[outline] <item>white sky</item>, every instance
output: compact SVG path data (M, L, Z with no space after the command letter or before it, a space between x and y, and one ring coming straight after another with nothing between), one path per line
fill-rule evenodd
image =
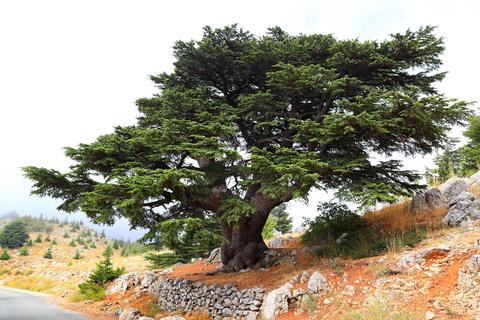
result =
M136 116L135 99L151 95L156 91L148 79L148 75L171 70L173 61L171 48L175 40L199 39L204 25L215 27L236 23L260 36L269 27L278 25L291 34L306 33L332 33L340 38L383 39L389 34L429 24L438 26L437 33L445 37L444 69L450 72L440 87L448 96L480 101L477 77L480 72L479 59L480 1L390 1L386 0L340 1L323 0L315 1L207 1L144 1L99 0L91 1L43 1L0 0L0 213L15 210L22 214L55 214L56 201L29 196L30 182L23 179L19 168L26 165L44 166L64 170L69 164L63 154L63 146L74 146L81 142L91 142L100 134L111 132L113 126L133 124ZM309 206L297 203L289 206L297 225L301 223L303 216L315 216L315 207L321 195L313 192ZM406 166L421 171L431 163L431 158L404 159ZM111 235L128 238L124 222L109 231Z

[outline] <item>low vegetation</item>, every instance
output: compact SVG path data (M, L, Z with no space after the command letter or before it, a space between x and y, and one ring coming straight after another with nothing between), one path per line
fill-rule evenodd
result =
M13 248L22 247L28 239L29 237L23 222L18 220L10 221L7 225L6 224L0 232L0 246L6 248Z
M79 298L82 300L91 300L96 301L101 300L105 296L105 292L106 284L112 281L121 275L125 270L122 268L114 268L111 259L113 252L112 248L108 246L105 250L103 254L104 260L98 263L95 270L90 274L89 279L85 282L79 285Z
M405 247L412 247L426 237L429 231L442 227L441 218L445 213L445 209L441 208L415 215L411 214L408 209L409 201L404 201L373 212L368 212L361 216L351 210L347 206L336 203L329 203L321 204L318 209L321 213L314 220L306 219L305 224L307 230L303 236L303 243L313 247L317 255L325 257L346 257L359 258L372 256L387 252L397 252Z

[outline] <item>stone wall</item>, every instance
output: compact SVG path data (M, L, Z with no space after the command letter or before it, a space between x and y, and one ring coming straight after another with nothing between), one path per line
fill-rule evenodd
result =
M148 291L152 295L158 298L158 304L161 308L171 312L178 310L190 311L199 310L208 310L209 314L215 319L232 318L246 318L255 319L260 309L265 294L265 290L258 288L254 288L239 290L232 285L228 284L224 286L212 285L208 285L179 278L160 280L152 284Z

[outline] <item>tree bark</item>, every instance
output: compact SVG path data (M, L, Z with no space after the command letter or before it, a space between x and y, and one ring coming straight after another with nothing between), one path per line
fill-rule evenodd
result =
M223 266L222 271L227 272L237 272L242 269L254 266L264 257L264 253L268 248L263 239L262 235L262 231L268 217L269 211L267 212L257 212L252 216L247 218L243 218L232 227L227 222L222 222L222 233L227 241L222 246L222 260Z

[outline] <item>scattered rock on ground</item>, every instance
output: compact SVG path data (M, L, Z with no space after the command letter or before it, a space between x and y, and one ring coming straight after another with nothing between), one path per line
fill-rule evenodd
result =
M137 320L140 315L139 311L137 309L131 308L125 308L120 315L119 320Z
M308 282L307 286L310 291L314 293L318 293L318 292L327 290L330 286L327 279L320 272L316 271L311 276Z

